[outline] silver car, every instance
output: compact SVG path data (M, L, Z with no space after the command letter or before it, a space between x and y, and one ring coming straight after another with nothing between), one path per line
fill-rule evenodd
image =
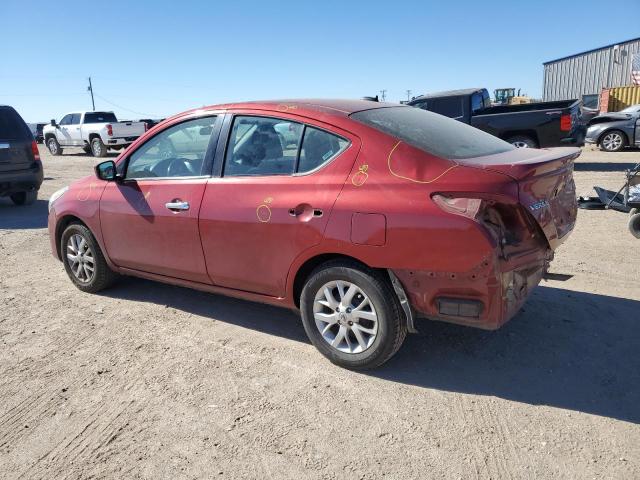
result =
M599 115L589 121L585 141L589 143L598 145L602 151L617 152L628 146L633 146L640 147L640 104L630 106L618 112L612 112Z

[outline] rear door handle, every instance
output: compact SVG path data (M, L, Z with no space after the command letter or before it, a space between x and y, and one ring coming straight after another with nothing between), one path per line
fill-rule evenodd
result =
M165 205L167 209L174 211L184 211L189 210L190 206L188 202L186 202L174 200L174 201L166 203Z
M300 216L301 215L305 213L306 209L304 208L296 207L298 208L293 208L289 210L289 214L294 217ZM320 209L313 209L313 212L312 216L317 217L322 217L323 213L324 212Z

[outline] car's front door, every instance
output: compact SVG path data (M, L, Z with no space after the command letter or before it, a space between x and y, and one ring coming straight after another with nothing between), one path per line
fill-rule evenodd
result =
M72 114L71 123L66 127L69 135L70 141L72 145L79 146L83 144L82 140L81 129L81 118L82 114L76 113Z
M238 115L233 119L220 176L215 176L208 181L200 214L200 230L208 273L215 285L273 296L284 296L287 274L292 263L302 252L321 242L335 201L354 163L359 147L358 138L346 132L330 131L284 118L244 115Z
M59 144L63 146L68 146L73 145L70 131L71 123L73 118L73 114L66 114L60 121L56 129L56 137Z
M105 246L110 259L120 267L203 283L211 283L207 274L198 228L198 216L204 191L211 172L213 153L219 129L219 116L206 116L180 122L162 130L133 151L118 167L118 171L124 178L116 182L110 182L105 189L100 202L100 219Z

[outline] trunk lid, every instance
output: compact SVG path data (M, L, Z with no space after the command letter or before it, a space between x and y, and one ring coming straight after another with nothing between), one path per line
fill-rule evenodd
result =
M519 201L536 221L545 235L551 248L555 250L566 238L573 228L577 217L577 203L573 178L573 162L580 154L580 149L567 147L541 150L521 148L496 155L457 161L461 164L472 167L486 169L504 174L517 181Z
M31 144L33 140L32 134L22 119L13 108L7 107L0 107L0 173L30 169L34 161L34 157L31 148Z

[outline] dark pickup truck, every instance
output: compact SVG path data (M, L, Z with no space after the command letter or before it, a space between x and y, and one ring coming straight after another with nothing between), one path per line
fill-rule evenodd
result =
M414 98L407 105L427 110L459 120L507 141L518 147L541 148L563 146L580 146L584 145L585 126L581 119L581 105L579 100L558 101L511 105L492 106L488 91L484 87L435 93Z

